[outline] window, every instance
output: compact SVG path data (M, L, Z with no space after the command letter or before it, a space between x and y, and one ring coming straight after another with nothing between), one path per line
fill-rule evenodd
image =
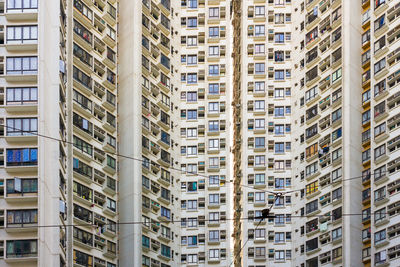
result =
M73 185L73 191L74 195L78 196L90 202L92 202L93 198L93 190L92 190L88 187L83 185L76 182L74 182Z
M332 201L334 201L338 199L341 199L342 195L342 189L341 187L333 191L332 192Z
M332 152L332 161L334 161L341 158L342 156L342 149L340 148Z
M384 144L382 145L377 148L375 148L374 153L374 159L376 160L380 158L380 157L385 155L386 153L386 145Z
M37 179L25 179L16 178L12 179L7 179L7 183L6 188L7 195L17 194L32 193L37 193L38 191L38 183Z
M265 193L263 192L255 192L255 202L258 203L265 203Z
M161 216L166 218L169 219L171 218L171 213L170 209L166 208L162 206L161 207Z
M217 7L210 7L209 10L209 18L219 18L219 8Z
M256 186L257 184L261 185L259 184L265 184L265 174L255 174L255 182Z
M264 92L265 90L265 82L255 82L255 91L258 92Z
M15 44L26 43L32 43L32 41L37 41L38 37L38 27L36 26L8 26L7 29L7 42L8 44L12 44L17 43Z
M342 236L342 227L338 227L340 228L337 228L333 230L332 231L332 239L333 241L341 238Z
M284 33L275 33L275 43L284 43L285 39L284 41Z
M212 150L218 150L219 148L219 139L209 139L208 146L209 144L209 149Z
M274 97L277 98L283 98L284 96L284 89L282 88L276 88L274 91Z
M306 186L306 195L308 196L316 192L318 192L318 181L316 181L307 185Z
M362 114L362 124L364 124L370 121L370 110L368 110L363 113Z
M265 6L255 6L255 16L263 16L261 17L265 16Z
M332 172L332 182L336 181L337 179L341 179L342 177L342 168L339 168L333 171Z
M24 75L37 74L38 68L38 60L36 56L32 57L7 57L7 63L6 68L8 76L9 75Z
M306 242L306 252L312 251L318 248L318 237L315 238L307 241Z
M340 108L336 110L332 113L332 123L333 123L341 119L342 115L342 109Z
M186 99L187 102L196 102L197 100L197 92L187 92Z
M256 100L255 103L255 111L264 111L265 109L265 101L263 100Z
M368 103L370 101L371 95L371 90L369 90L365 92L362 94L362 104Z
M382 264L386 262L387 258L386 250L385 250L375 253L374 259L375 261L375 266L380 265L378 264ZM378 1L380 0L376 0Z
M89 246L93 246L93 235L90 233L86 231L80 229L76 227L74 227L73 230L73 235L74 239L79 241L81 243L85 244Z
M75 90L73 90L73 100L77 103L84 109L88 110L90 113L92 110L92 101L88 98L86 97L82 94Z
M282 142L278 142L280 143L275 143L275 153L284 153L284 143Z
M92 89L92 79L87 75L83 72L74 66L73 71L73 78L81 84L83 85L91 91Z
M209 121L208 124L209 132L215 132L219 131L219 121Z
M386 58L382 58L382 59L378 61L378 62L374 64L374 73L375 75L381 71L381 70L385 68L386 64Z
M284 70L275 70L275 80L284 80Z
M187 110L187 119L190 120L196 120L197 118L197 110Z
M265 44L255 44L255 48L254 51L255 49L255 54L265 54Z
M375 83L374 90L374 95L375 97L379 95L385 91L386 89L386 81L385 79L381 81L376 84Z
M265 25L255 25L255 36L265 36Z
M217 157L210 157L209 160L209 167L212 168L218 168L219 166L219 158Z
M217 175L213 175L209 176L209 184L212 185L220 185L220 183L219 176Z
M218 76L219 74L219 65L209 65L209 75L212 76Z
M210 46L209 49L209 56L219 56L219 46Z
M306 45L313 41L317 38L318 38L318 27L316 27L308 33L306 35Z
M38 213L36 209L31 209L33 210L8 210L7 213L7 227L24 227L24 225L36 224L38 221Z
M8 119L7 120L7 129L6 127L7 136L24 136L35 135L37 132L37 118L10 118Z
M198 255L196 254L188 254L187 257L187 262L193 264L197 263L198 261Z
M275 131L274 129L275 135L283 135L284 133L284 125L275 125Z
M385 25L385 14L383 15L376 20L375 20L374 24L374 28L375 32L377 31ZM379 1L383 1L381 0L377 0L377 2Z
M265 138L263 137L256 137L255 140L255 148L264 148L265 146Z
M214 95L218 95L219 93L219 84L209 84L209 94Z
M333 83L342 77L342 68L339 68L339 69L332 73L332 83Z
M187 137L189 138L193 137L197 137L197 128L188 128L187 131Z
M386 196L386 187L382 187L374 191L374 201L377 202L383 200Z
M256 119L255 122L255 129L265 129L265 119Z
M209 27L209 37L219 37L219 27Z
M7 0L7 11L16 12L23 12L27 9L32 9L24 12L30 12L34 11L34 9L38 9L38 0L29 0L31 1L23 0Z
M311 202L306 204L306 214L312 213L313 212L317 210L318 210L318 199L315 200Z
M284 243L285 241L285 233L283 232L275 232L275 237L274 242L277 243Z
M209 204L219 204L220 200L219 202L219 194L210 194L209 197Z
M377 245L380 243L384 242L386 239L386 230L384 229L385 230L380 230L382 231L375 232L374 237L374 244Z
M74 20L74 29L73 27L74 32L78 35L88 43L91 45L92 44L92 40L93 36L92 33L81 24L78 21Z
M38 255L37 246L37 240L8 240L6 244L6 252L7 258L12 258L31 257L35 257Z
M189 84L193 84L197 83L197 73L188 73L187 76L187 83Z
M27 88L21 87L23 88L7 88L6 92L7 98L7 105L20 105L37 103L38 97L38 91L37 87Z
M212 241L219 241L220 238L219 234L219 230L210 230L209 233L209 240Z
M386 43L386 38L384 35L383 37L379 39L379 40L374 43L374 52L375 54L380 50L385 47Z
M197 27L197 18L195 17L190 17L188 18L188 22L187 24L189 28L193 28Z
M167 258L171 258L171 251L170 247L163 244L161 244L161 255L167 257Z
M374 220L375 224L385 219L386 219L386 208L381 208L383 209L380 209L376 211L375 210L374 216Z
M332 250L332 259L334 260L339 258L342 257L342 247L338 247L338 248Z
M281 261L285 260L285 251L283 250L275 250L275 260L277 261Z
M370 42L370 30L368 30L368 31L362 34L362 45L366 44L369 40Z
M161 54L160 61L163 66L168 69L170 69L170 59L162 53Z
M219 259L219 249L210 249L209 252L209 259Z
M187 46L197 46L197 36L188 36L187 39Z
M362 162L366 162L370 160L370 149L366 149L368 150L362 152Z
M275 107L274 114L275 117L284 117L285 113L284 115L284 107Z
M255 74L264 74L265 72L265 63L255 63Z
M265 155L256 155L255 158L255 166L265 166Z
M24 148L20 149L7 149L7 166L28 166L37 165L37 157L38 149L36 148Z
M188 0L188 7L191 8L197 8L198 6L197 0Z

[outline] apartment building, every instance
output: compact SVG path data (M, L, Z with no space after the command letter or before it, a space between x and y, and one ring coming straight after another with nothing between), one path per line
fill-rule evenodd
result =
M359 32L361 8L357 1L334 1L309 1L297 6L298 22L294 32L302 33L295 41L295 76L299 78L294 83L294 90L300 91L293 102L295 126L297 130L294 137L299 139L295 144L296 150L302 152L296 154L294 163L296 167L294 180L303 190L295 194L296 204L293 215L304 216L306 218L296 220L294 225L295 239L301 241L296 244L294 253L296 266L318 266L323 264L347 266L351 264L361 266L361 216L342 216L342 214L361 214L361 180L346 180L346 178L361 176L361 143L359 137L361 133L361 109L358 101L361 90L360 68L361 38Z
M241 232L235 237L242 241L249 240L246 246L242 251L243 255L240 260L236 254L236 266L251 266L264 266L268 262L274 262L274 266L289 266L291 258L291 251L292 233L290 224L291 204L292 196L288 195L277 196L267 191L285 192L292 188L291 121L292 48L291 44L292 30L292 1L243 1L241 5L242 14L239 19L241 39L240 47L235 43L235 49L241 49L234 52L242 54L237 67L241 72L241 79L234 86L235 94L240 94L240 103L236 98L234 102L241 115L235 114L236 124L241 127L240 135L235 136L235 148L241 151L237 159L241 161L237 167L243 187L238 186L235 196L240 199L239 207L235 207L235 211L240 209L241 215L236 217L249 218L247 222L242 222L240 228L234 229ZM260 217L263 209L274 205L274 219L260 221L254 218ZM240 245L234 249L235 254L239 253Z
M117 94L116 65L116 1L32 1L9 0L1 2L1 105L2 125L1 152L2 156L1 181L2 188L1 211L1 266L117 266L117 180L116 133L117 115L116 98ZM39 138L37 132L55 139ZM60 227L41 227L47 225L60 225Z
M398 130L399 76L399 67L398 63L400 50L398 41L400 28L398 18L400 14L400 4L395 1L362 1L362 8L363 12L361 29L362 33L362 110L362 159L363 177L362 181L364 186L362 194L363 208L363 221L362 240L363 244L362 259L365 266L398 266L399 245L395 238L398 236L399 218L397 218L399 200L396 196L399 182L398 169L398 147L399 134Z
M239 1L217 0L74 0L68 1L2 0L0 7L0 266L84 266L89 267L140 266L290 266L303 267L326 266L398 266L400 253L398 236L400 225L399 212L399 112L400 4L394 0L355 1L333 0L259 0ZM262 210L272 207L270 219L260 220Z
M233 2L234 73L233 79L235 146L233 148L235 185L234 184L236 221L234 222L236 264L265 266L266 261L278 265L286 261L285 266L397 266L397 54L399 4L394 1L257 1L253 7L251 3ZM251 134L258 125L251 122L258 116L250 113L257 108L257 87L252 86L252 74L262 73L264 63L268 65L268 77L264 79L268 93L260 95L268 105L268 129L272 129L260 136L268 139L268 155L280 148L275 143L285 140L285 149L291 148L288 159L291 165L285 163L285 171L288 171L289 183L278 180L284 188L292 186L293 191L285 194L277 183L277 163L284 155L274 155L267 172L269 189L291 198L275 203L272 212L275 217L263 222L257 228L258 235L264 236L264 222L267 229L269 242L265 245L246 229L251 223L241 223L239 218L248 216L251 219L254 214L246 212L252 208L252 191L257 194L257 190L243 187L254 183L246 172L251 171L253 160L251 153L257 151L257 141L253 144ZM288 133L289 148L285 139L276 137L277 124L283 122L292 124L292 131ZM287 121L276 118L276 107L288 105L291 110ZM271 8L268 13L268 41L256 36L263 36L263 10ZM289 223L287 230L276 225L280 218L280 203L287 205L288 216L283 213L282 223ZM256 63L265 43L267 59ZM290 100L279 99L276 88L289 87L280 95ZM250 41L258 38L263 41L258 46ZM374 96L372 98L370 90L374 88ZM281 232L289 231L289 237ZM373 121L370 110L374 110ZM371 57L372 42L374 53ZM257 178L253 187L257 188ZM371 75L372 63L374 75Z
M230 1L205 1L189 0L181 2L180 12L180 77L181 81L180 96L180 167L185 174L180 177L181 201L181 229L180 233L181 257L180 262L181 266L207 266L211 265L228 266L230 259L230 222L225 219L231 217L229 206L230 193L229 188L230 171L229 167L230 153L230 139L229 135L230 113L230 96L229 92L230 84L230 53L230 42L228 33L230 26L229 15Z
M119 57L119 132L120 154L130 156L141 161L125 158L120 161L119 174L121 178L119 184L120 222L142 222L142 225L137 223L120 225L119 256L119 266L178 266L180 259L180 192L179 187L181 177L179 151L179 63L179 4L175 1L138 1L124 0L119 2L119 53L124 56Z

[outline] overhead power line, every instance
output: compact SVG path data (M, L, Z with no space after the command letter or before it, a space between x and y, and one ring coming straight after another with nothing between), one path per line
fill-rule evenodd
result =
M26 133L40 137L49 139L55 141L73 145L73 146L82 148L85 146L76 144L73 142L46 135L33 131L23 131ZM240 187L244 187L259 191L276 195L277 194L283 194L285 195L304 190L305 188L286 191L276 191L266 190L252 186L241 184ZM115 152L111 152L100 149L97 150L118 157L124 158L141 162L147 162L142 159L120 154ZM194 175L210 179L210 177L206 175L192 172L176 168L170 166L165 169L174 170L180 172L181 174L185 174ZM340 179L335 182L359 179L366 177L362 175L360 176ZM1 124L0 123L0 127L4 127L10 129L16 130L22 132L22 129L17 128ZM233 181L229 180L225 180L224 183L233 183ZM371 173L370 176L374 176L376 174ZM384 171L379 174L381 175L386 172Z

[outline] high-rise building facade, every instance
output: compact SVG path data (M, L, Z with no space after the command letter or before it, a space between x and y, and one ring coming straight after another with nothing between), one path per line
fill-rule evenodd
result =
M230 84L230 53L230 42L228 33L230 28L229 14L230 6L230 1L203 1L189 0L181 1L180 16L180 78L181 82L180 91L180 120L177 124L180 129L180 167L183 173L179 182L181 193L181 224L180 239L181 251L180 262L182 266L200 265L205 266L211 265L228 266L230 258L230 221L225 220L231 217L229 184L230 174L230 137L229 133L230 117L230 96L229 92Z
M235 248L235 261L239 264L240 260L243 266L257 266L273 259L276 266L287 266L291 258L291 232L290 219L287 215L291 215L291 195L284 194L277 196L269 192L277 192L284 193L292 188L291 127L291 95L292 53L291 49L292 23L292 5L289 1L269 4L264 1L242 1L240 9L242 14L238 22L240 26L241 41L240 48L235 42L235 52L241 55L240 63L234 66L240 66L241 78L234 89L235 94L240 94L240 101L235 99L233 103L240 112L235 127L241 127L240 133L235 138L235 148L241 151L237 168L240 172L241 183L235 195L241 202L240 207L235 207L235 212L240 208L242 218L249 218L241 223L240 232L236 237L242 241L249 240L242 250L243 256L238 255L241 246ZM255 218L261 216L262 210L271 206L275 206L273 213L276 219L262 220Z
M235 1L233 7L234 78L233 89L235 131L233 151L234 155L234 208L236 213L234 227L235 244L234 249L235 261L238 265L260 266L286 264L285 266L395 266L398 253L397 229L397 190L396 117L398 69L396 65L398 54L398 20L399 4L394 1L342 1L338 0L324 1L256 1L254 9L249 2ZM268 147L274 143L274 154L279 147L276 134L277 124L276 107L282 103L281 96L289 98L291 131L289 139L291 165L285 164L285 169L291 166L290 183L280 183L290 188L285 191L279 188L276 160L282 155L272 157L275 163L272 174L265 172L268 178L267 191L272 190L271 200L280 198L279 191L285 197L289 196L288 208L290 216L279 214L281 202L273 202L271 213L274 217L267 220L267 244L257 241L257 236L264 236L264 222L260 223L255 233L246 231L250 224L241 222L240 218L248 217L253 224L253 213L246 213L252 206L252 191L257 194L255 189L249 189L248 173L254 161L251 156L252 140L247 137L253 130L252 120L257 120L257 114L250 113L253 109L252 97L256 95L256 87L252 87L252 61L254 57L254 74L260 70L256 60L260 50L252 50L251 40L263 35L263 27L268 27L268 38L257 46L261 47L266 43L267 59L260 61L259 66L270 61L275 63L266 70L272 74L265 78L267 94L266 107L275 113L268 113L266 126L275 130L262 135L268 140ZM277 89L288 81L289 94L276 94ZM269 9L268 22L265 26L262 18L264 9ZM289 224L288 230L278 227L277 223ZM278 50L284 50L287 44L289 48L289 55ZM290 15L287 20L286 7Z
M2 109L2 179L2 220L1 243L2 257L1 266L70 266L74 265L91 266L117 266L118 221L117 170L118 159L115 155L117 147L117 8L117 1L29 1L9 0L1 2L2 46ZM38 137L38 133L51 138Z
M79 267L154 266L244 266L255 267L278 266L312 267L321 266L398 266L400 253L399 228L399 112L400 4L395 0L250 0L246 1L210 0L3 0L0 6L0 266L75 266ZM268 218L263 218L266 209L271 209Z

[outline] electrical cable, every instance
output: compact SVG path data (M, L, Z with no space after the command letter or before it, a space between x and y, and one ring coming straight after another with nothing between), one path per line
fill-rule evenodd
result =
M286 191L278 191L264 190L259 188L255 188L255 186L252 186L241 184L240 187L244 187L275 195L278 194L283 194L285 195L304 190L305 188ZM84 146L83 144L79 145L73 142L56 138L38 133L34 131L23 131L26 133L60 142L73 145L82 149ZM116 153L117 152L111 152L99 149L99 151L113 155L119 157L133 160L142 162L142 163L147 161L137 158ZM180 169L172 167L166 167L166 169L174 170L179 172L182 174L186 174L195 175L206 178L210 179L210 177L206 175L201 174L188 171L184 171ZM357 176L349 178L340 179L334 182L351 180L363 178L366 176L361 174L361 176ZM10 129L17 130L22 132L22 129L20 129L2 124L0 124L0 127L5 127ZM377 174L370 173L369 176L381 175L387 172L383 170L381 173ZM234 182L226 179L224 183L232 183Z
M277 194L273 202L270 206L269 208L265 209L262 212L262 216L260 217L255 218L260 220L259 221L254 230L254 232L256 231L258 227L264 219L270 218L269 217L270 212L273 207L275 202L278 198L282 196L282 194ZM239 255L240 257L240 254L241 252L248 242L250 238L248 237L242 247L241 247L236 255L234 255L234 257L229 266L230 267L234 262Z
M42 134L40 134L35 131L22 131L22 129L20 129L2 124L0 124L0 127L3 127L19 131L40 137L49 139L55 141L61 142L66 144L70 144L76 147L80 147L81 149L85 147L83 144L79 145L74 143L74 142L69 141L60 139ZM111 152L100 149L97 149L100 151L114 156L132 160L139 161L143 163L148 161L125 155L120 154L115 152ZM188 171L184 171L180 169L176 168L169 166L171 167L166 167L166 169L174 170L179 172L182 174L187 174L194 175L210 179L210 177L206 175L201 174ZM241 186L267 193L275 194L276 192L260 189L253 186L243 185L241 185ZM227 180L225 180L224 183L233 183L233 181ZM160 166L159 164L156 165Z

